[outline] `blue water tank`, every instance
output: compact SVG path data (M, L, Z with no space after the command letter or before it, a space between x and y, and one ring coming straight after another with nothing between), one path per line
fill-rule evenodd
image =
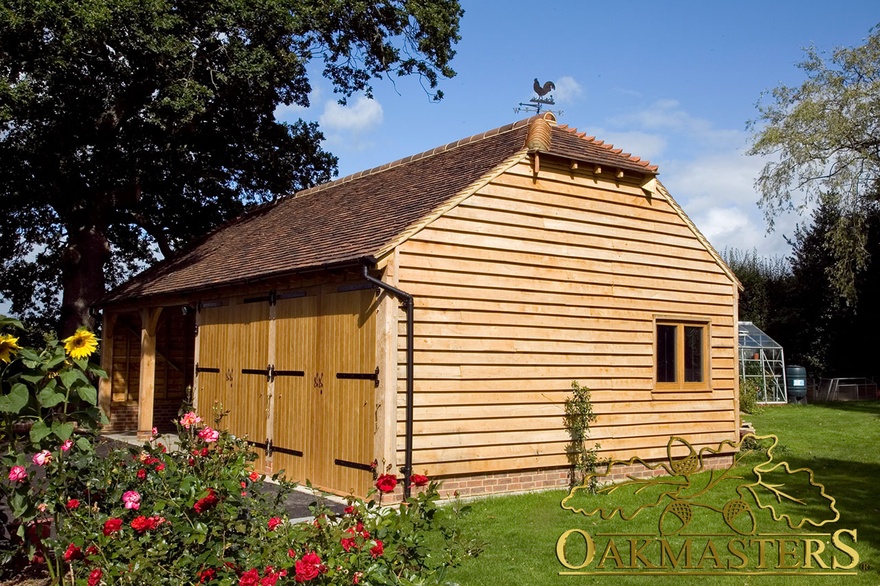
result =
M787 365L785 368L787 393L789 402L806 402L807 389L806 376L806 371L805 367L794 365Z

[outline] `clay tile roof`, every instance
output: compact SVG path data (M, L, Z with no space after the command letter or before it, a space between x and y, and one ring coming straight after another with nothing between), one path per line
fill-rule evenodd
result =
M419 222L518 153L526 156L525 141L531 119L526 119L327 183L258 207L234 221L208 234L186 250L158 264L116 288L103 299L105 303L137 298L190 292L203 289L252 281L353 262L373 256ZM552 144L547 154L647 174L654 174L658 168L636 158L607 150L603 144L572 129L552 127Z

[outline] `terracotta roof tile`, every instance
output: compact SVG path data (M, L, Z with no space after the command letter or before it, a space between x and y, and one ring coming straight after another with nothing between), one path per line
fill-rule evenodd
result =
M134 298L185 292L261 279L348 262L372 256L509 158L525 150L525 141L531 119L526 119L336 180L256 208L240 218L207 235L187 250L151 268L114 290L104 299L105 303ZM608 150L610 146L569 128L553 127L549 154L642 173L655 173L657 168L635 157Z

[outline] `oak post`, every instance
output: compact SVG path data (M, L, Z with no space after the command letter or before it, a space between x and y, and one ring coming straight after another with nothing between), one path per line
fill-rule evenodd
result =
M156 332L158 321L162 311L161 307L155 308L144 308L140 310L141 324L141 347L140 370L138 404L138 440L148 439L152 435L155 385L156 341Z

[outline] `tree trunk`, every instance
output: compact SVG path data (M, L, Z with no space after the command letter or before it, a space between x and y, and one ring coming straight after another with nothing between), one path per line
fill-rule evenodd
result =
M77 228L68 228L68 242L61 261L61 280L63 289L61 307L60 337L64 338L74 333L77 328L84 326L94 331L97 319L89 311L105 292L105 276L104 267L110 256L110 247L105 230L91 225Z

